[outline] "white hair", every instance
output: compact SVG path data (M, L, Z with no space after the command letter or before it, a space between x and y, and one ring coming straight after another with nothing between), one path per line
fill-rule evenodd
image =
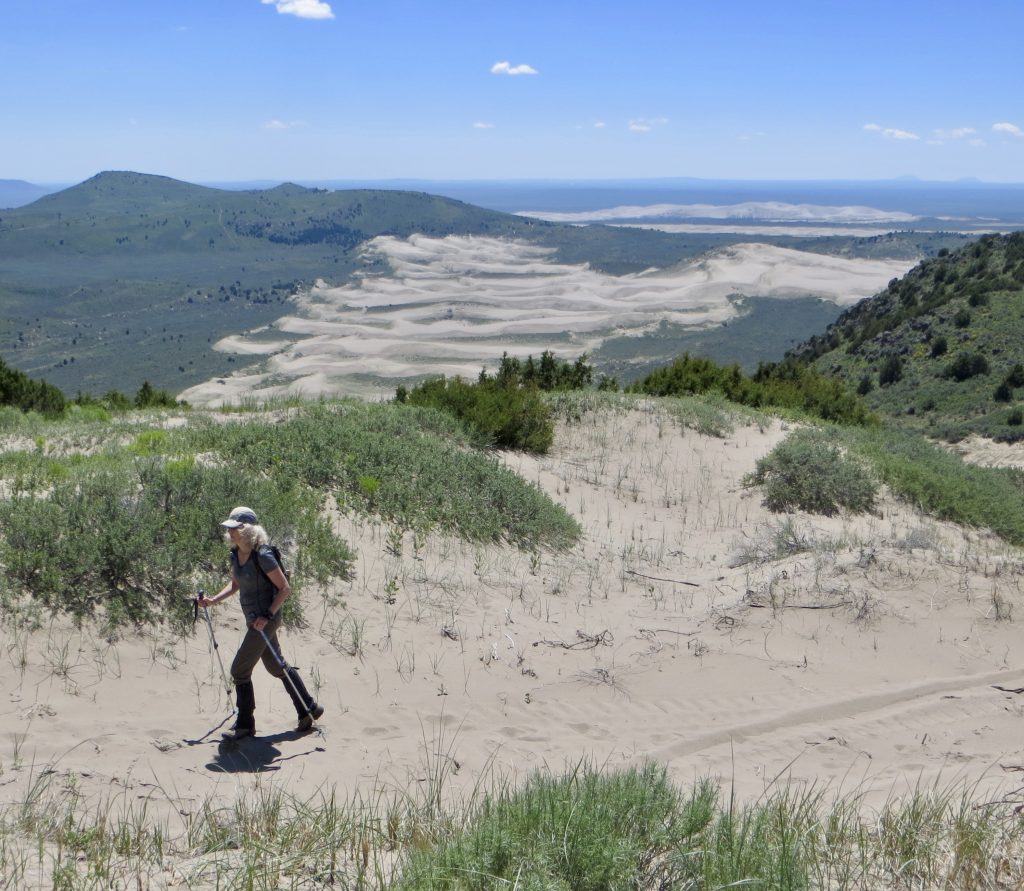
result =
M261 546L269 543L269 536L264 527L258 524L244 524L238 528L239 535L245 545L252 551L254 551ZM225 535L229 543L230 543L230 535Z

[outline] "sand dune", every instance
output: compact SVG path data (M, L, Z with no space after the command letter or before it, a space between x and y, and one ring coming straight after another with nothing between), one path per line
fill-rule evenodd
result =
M299 299L296 313L275 323L276 338L236 335L221 340L215 348L245 356L265 355L265 364L193 387L180 395L191 403L216 405L250 395L266 397L287 392L374 395L391 395L395 380L431 374L475 376L483 364L493 364L503 351L522 357L549 349L566 359L594 349L609 335L641 334L664 320L692 328L721 324L736 316L735 295L784 298L811 294L847 306L875 293L914 264L906 260L853 260L751 243L725 248L677 268L613 277L590 268L556 263L549 249L485 237L408 238L379 237L370 242L365 257L370 270L342 288L319 284Z
M334 522L358 555L354 582L304 593L307 629L285 633L285 654L302 669L327 707L323 736L293 734L294 713L279 684L257 674L259 738L228 746L217 739L230 713L204 630L182 640L157 632L113 642L59 620L33 633L7 624L3 642L11 663L1 678L5 737L0 802L18 802L44 769L58 785L72 784L91 801L116 793L175 823L211 798L225 804L260 785L305 795L322 788L373 796L375 789L410 792L423 784L430 753L450 760L452 795L498 772L514 780L537 766L559 767L587 755L610 767L655 757L682 783L714 775L748 801L776 781L861 791L869 805L915 785L965 778L985 790L1018 788L1024 697L1004 690L1023 686L1020 554L986 535L931 521L888 498L877 516L823 518L771 515L739 480L786 432L780 425L742 427L723 440L681 429L657 407L638 404L560 425L553 453L546 457L508 456L508 463L567 507L585 527L585 539L567 553L529 554L498 546L471 546L443 536L401 538L385 527L344 514ZM243 630L235 607L215 610L217 633L228 655ZM780 534L798 542L786 558L769 556Z
M648 219L684 220L689 219L712 220L741 220L771 223L779 222L879 224L896 224L904 226L919 221L922 217L911 213L854 205L837 206L766 201L753 201L727 205L658 203L649 205L627 205L577 212L521 211L519 215L559 222L580 223Z

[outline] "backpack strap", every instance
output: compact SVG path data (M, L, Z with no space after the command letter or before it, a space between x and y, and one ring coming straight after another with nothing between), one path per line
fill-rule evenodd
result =
M259 561L258 552L260 548L265 547L269 549L277 562L279 567L283 573L287 575L278 548L273 545L262 545L251 553L251 557L255 562L255 566L258 572L274 587L275 591L279 590L262 566Z

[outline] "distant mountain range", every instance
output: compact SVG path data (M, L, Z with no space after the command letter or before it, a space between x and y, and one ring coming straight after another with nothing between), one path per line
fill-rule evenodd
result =
M50 187L42 186L20 180L12 180L0 179L0 209L16 208L26 205L46 195L59 190L59 187Z

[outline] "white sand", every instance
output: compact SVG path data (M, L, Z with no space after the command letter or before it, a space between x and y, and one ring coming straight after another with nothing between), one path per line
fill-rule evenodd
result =
M93 799L148 800L153 814L194 813L210 795L221 807L267 783L304 796L335 787L341 797L384 787L415 795L424 782L430 752L450 760L452 792L499 773L516 779L535 767L561 767L586 755L610 767L657 758L682 785L707 775L719 777L746 801L778 778L864 792L866 805L919 783L977 780L979 793L1019 785L1024 697L993 688L1024 686L1021 553L989 537L925 519L887 497L878 516L826 519L795 514L791 522L810 548L779 560L764 556L782 521L738 482L785 432L745 426L723 441L682 430L658 411L640 407L561 427L550 457L509 456L508 462L577 516L586 533L569 553L532 555L501 546L471 546L436 534L420 542L407 532L396 554L390 529L345 516L335 522L357 553L355 581L302 595L309 628L284 634L285 655L301 669L327 708L322 735L293 735L294 713L278 681L256 673L258 738L233 747L217 744L228 711L204 627L182 641L157 633L112 644L60 621L32 634L4 625L3 651L10 661L0 680L4 724L0 802L17 802L44 768ZM222 651L228 661L243 630L235 604L214 609Z
M547 348L566 359L594 349L609 335L640 335L664 321L695 328L722 324L738 313L732 298L740 295L783 298L812 295L846 306L875 293L914 265L912 261L849 259L756 244L731 246L676 268L613 277L586 267L554 263L549 249L490 238L414 236L406 240L380 236L368 244L366 259L387 272L362 274L351 284L333 289L321 283L299 299L296 314L279 320L275 327L282 338L270 343L263 330L257 340L235 335L220 341L216 348L245 356L266 355L265 364L185 390L180 396L196 405L216 405L253 395L264 398L289 392L391 395L395 379L432 374L475 376L483 365L493 365L504 350L515 357L538 356Z

